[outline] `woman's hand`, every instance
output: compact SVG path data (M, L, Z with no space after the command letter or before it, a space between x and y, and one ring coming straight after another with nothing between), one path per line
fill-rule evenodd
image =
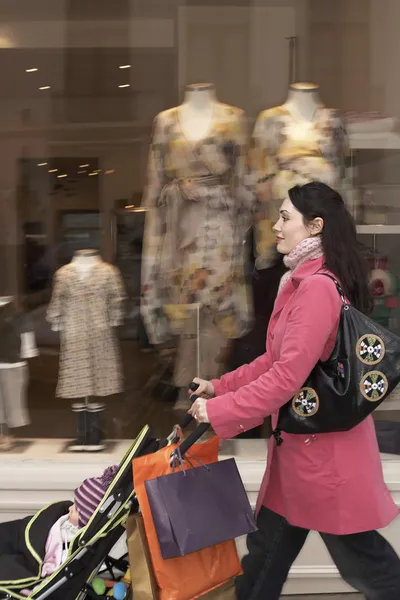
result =
M189 393L191 397L194 394L199 397L208 399L214 396L215 392L214 388L211 382L203 379L198 378L194 378L193 382L197 384L198 388L194 391L190 390Z
M207 405L207 399L208 399L214 396L215 392L214 388L211 382L200 378L196 378L192 381L198 385L197 389L194 391L190 390L189 392L190 396L196 395L198 397L191 407L188 411L192 416L198 423L209 423L206 405Z
M193 404L189 411L188 411L192 416L198 423L210 423L208 416L207 409L207 400L203 398L198 398Z

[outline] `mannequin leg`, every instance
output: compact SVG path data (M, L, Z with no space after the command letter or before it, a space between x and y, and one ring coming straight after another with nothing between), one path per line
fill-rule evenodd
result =
M13 438L10 434L10 427L15 427L24 426L30 422L27 416L25 399L26 395L26 371L25 367L16 367L14 368L0 369L0 451L10 451L14 446L14 442Z
M101 403L90 402L90 398L86 397L84 402L76 403L72 404L72 410L75 414L76 418L76 438L68 447L69 451L74 452L98 452L105 449L102 416L105 409L105 405Z
M7 424L9 428L17 428L26 426L30 424L30 420L27 408L27 392L29 373L27 364L19 367L14 367L7 369L2 369L3 381L2 387L4 391L6 419Z
M88 435L87 440L87 444L85 448L85 452L99 452L105 449L103 426L103 414L105 410L105 404L99 403L89 403L87 408L88 426L87 433Z
M12 449L13 448L13 444L12 439L9 435L9 432L8 427L6 423L0 423L0 452L6 452Z
M84 452L87 444L87 434L88 424L87 407L85 403L73 403L72 406L72 412L74 413L76 422L76 439L72 441L68 448L72 452Z

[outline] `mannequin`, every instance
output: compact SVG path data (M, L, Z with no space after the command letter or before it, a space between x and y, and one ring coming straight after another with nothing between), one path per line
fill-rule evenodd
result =
M243 244L246 220L250 214L253 195L246 185L247 137L243 110L218 102L214 86L209 83L199 83L186 86L183 104L158 114L155 120L148 167L148 182L143 204L147 208L142 259L142 283L141 310L150 342L161 350L165 346L178 346L174 370L174 385L181 390L176 408L184 410L188 407L187 387L199 369L206 378L218 377L223 372L230 341L245 334L251 319L247 286L243 275L246 261Z
M118 343L114 330L122 322L122 305L125 295L121 276L118 269L102 260L97 249L77 250L70 264L63 267L56 272L52 297L47 313L47 317L53 329L60 331L61 352L57 396L64 398L85 398L84 402L73 403L72 408L77 418L77 438L69 447L70 451L96 452L106 448L102 438L101 415L105 408L104 403L90 402L90 397L112 395L122 392L122 371Z
M35 357L39 354L36 344L34 332L23 315L19 314L15 308L13 296L0 296L0 451L10 451L14 446L14 440L10 434L10 429L28 425L30 421L26 405L26 401L28 377L28 369L26 359Z
M290 84L286 101L282 105L261 112L257 119L254 130L250 158L253 184L257 190L257 198L254 211L255 217L253 232L255 269L253 277L254 296L260 299L258 308L256 303L256 324L254 329L245 339L247 343L242 345L236 342L232 363L232 369L252 360L263 351L258 339L265 340L270 314L278 288L280 277L285 269L275 247L275 235L271 228L277 219L280 206L290 188L297 184L303 184L312 180L319 180L335 187L339 185L345 145L343 124L337 111L324 107L319 96L319 88L316 83L299 83Z
M100 403L91 403L89 397L85 397L84 403L72 403L72 411L76 414L78 423L77 428L78 432L81 428L84 433L84 443L81 445L79 438L82 436L78 434L76 442L69 446L70 451L77 452L94 450L95 451L104 450L105 446L100 440L95 445L87 443L88 423L88 413L102 413L105 409L105 405ZM82 282L90 275L95 265L100 262L100 256L98 250L90 249L76 251L71 263L74 263L79 278ZM78 421L84 421L81 423Z

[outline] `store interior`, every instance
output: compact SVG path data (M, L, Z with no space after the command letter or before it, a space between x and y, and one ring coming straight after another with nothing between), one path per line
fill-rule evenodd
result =
M272 246L271 225L289 187L315 178L339 189L355 219L371 270L371 289L375 299L374 319L400 335L400 204L399 200L400 176L400 75L394 67L399 48L400 6L393 2L328 0L197 2L188 1L49 2L28 2L22 20L11 2L0 6L0 21L10 24L1 34L0 138L2 161L0 176L0 301L0 329L11 301L22 334L31 333L30 348L11 376L0 355L4 423L0 423L0 450L12 452L16 439L63 438L71 451L82 451L79 438L89 419L97 433L89 445L94 452L106 449L107 440L130 439L148 422L160 436L167 434L187 409L187 387L194 376L216 377L262 354L266 330L284 266ZM400 420L398 397L376 419ZM19 397L20 412L11 419L9 407ZM269 423L247 436L266 437ZM188 189L176 183L191 180Z

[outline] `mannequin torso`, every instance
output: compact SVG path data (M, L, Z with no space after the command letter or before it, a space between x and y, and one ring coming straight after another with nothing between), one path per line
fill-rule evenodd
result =
M232 264L239 265L239 260L244 261L241 233L250 217L253 195L247 186L247 132L245 115L241 109L218 101L213 84L205 83L187 86L183 104L159 113L155 120L148 166L149 179L143 204L147 208L142 265L142 312L151 344L160 344L168 341L179 332L180 309L163 312L167 316L160 315L159 307L198 304L214 307L217 314L215 321L218 330L212 339L216 340L222 328L227 339L242 335L250 319L250 308L247 302L247 294L242 291L245 280L238 277L232 282ZM191 360L182 343L175 373L184 373L174 379L177 388L190 384L192 365L185 364L180 372L180 365ZM209 354L203 372L213 373L220 363L214 363ZM217 341L213 347L219 353Z
M324 106L320 99L318 86L314 83L296 83L290 85L286 101L281 105L261 112L255 125L253 141L253 170L259 196L271 221L276 220L281 203L287 195L288 190L295 185L302 185L313 180L321 181L335 188L339 187L345 147L345 138L343 124L338 111ZM264 222L265 231L262 235L262 240L256 244L262 248L259 254L267 257L265 262L257 261L257 266L262 263L264 269L268 264L268 255L272 234L271 228L267 218Z
M196 142L206 137L212 125L214 114L215 106L217 102L214 85L206 83L204 84L195 84L187 86L183 104L179 108L179 119L183 134L189 141Z
M293 137L299 140L310 139L310 141L315 137L313 129L318 117L318 112L322 105L318 93L318 87L314 84L294 84L290 86L288 96L286 101L283 105L293 119L292 130Z

